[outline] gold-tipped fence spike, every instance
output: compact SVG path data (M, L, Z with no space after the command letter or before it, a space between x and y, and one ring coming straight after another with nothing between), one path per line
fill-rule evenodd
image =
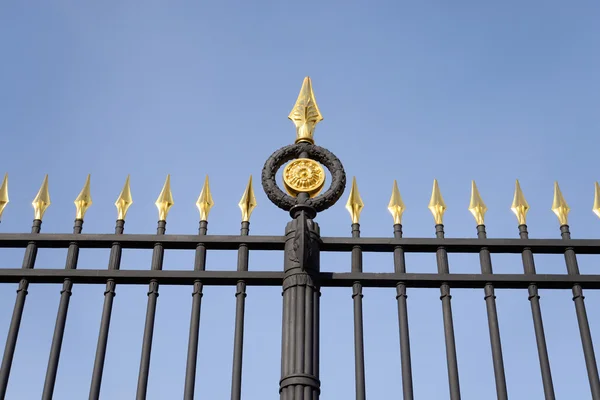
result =
M571 211L559 187L558 182L555 181L554 186L554 194L552 206L552 210L558 218L560 225L568 225L568 213Z
M252 211L256 208L257 204L256 198L254 193L252 181L252 176L251 174L248 183L241 199L238 204L241 210L242 218L242 222L249 222Z
M593 207L593 211L599 218L600 216L600 184L597 182L595 182L595 195Z
M518 221L518 225L526 225L526 215L530 208L527 202L521 189L519 182L517 178L515 186L515 191L512 205L511 209L516 216Z
M168 174L166 180L162 189L155 203L159 213L159 221L166 221L168 213L170 209L174 204L174 202L171 190L170 179L170 174Z
M480 194L476 185L475 181L473 179L471 187L471 195L470 202L468 210L472 213L476 221L477 225L484 225L484 221L485 213L487 212L487 208Z
M9 202L8 189L8 174L6 173L3 180L2 184L0 187L0 220L2 216L2 214L6 206Z
M312 83L310 77L305 77L299 94L296 102L288 117L295 124L297 135L295 143L303 142L314 143L314 138L313 138L315 127L323 118L318 107L312 87Z
M443 224L443 216L447 208L441 193L438 183L437 179L434 179L432 193L430 201L428 207L433 215L436 224L439 225Z
M395 181L394 179L392 194L388 205L388 209L392 216L393 216L394 224L402 224L402 216L406 208L398 188L396 179Z
M88 174L86 181L83 188L75 200L74 203L76 207L76 219L83 220L86 212L92 204L92 201L90 189L90 174Z
M357 185L356 181L356 177L353 177L353 180L350 193L346 204L346 208L350 214L353 224L358 224L360 219L360 215L364 206L364 204L361 198Z
M200 221L207 221L209 213L214 204L214 203L210 189L209 182L209 178L207 174L202 190L197 200L196 205L199 211L200 215Z
M37 194L32 203L34 210L34 220L42 220L44 214L47 209L51 204L49 191L48 186L48 175L46 174L42 184Z
M125 220L127 212L129 208L133 203L130 186L130 175L128 175L125 182L124 186L118 198L115 203L118 213L117 220Z

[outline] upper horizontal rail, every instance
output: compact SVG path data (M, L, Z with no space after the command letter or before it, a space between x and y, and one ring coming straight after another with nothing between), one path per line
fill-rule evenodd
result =
M74 241L81 248L110 248L116 241L125 249L152 249L155 243L160 242L165 249L195 249L198 243L203 243L207 249L236 250L240 244L246 244L250 250L284 250L285 237L281 236L185 235L125 234L121 235L109 234L18 234L2 233L0 237L0 248L25 248L29 242L33 241L41 248L66 248ZM402 246L405 252L435 253L439 247L445 247L448 252L459 253L478 253L483 246L493 253L521 253L524 248L529 248L536 254L563 254L566 248L572 248L577 254L600 254L600 239L508 239L446 238L442 239L434 238L359 238L323 237L320 251L350 251L356 245L360 245L364 252L392 252L396 246Z

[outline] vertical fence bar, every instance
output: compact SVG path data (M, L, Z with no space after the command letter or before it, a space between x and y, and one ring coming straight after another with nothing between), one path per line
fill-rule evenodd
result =
M115 281L110 278L107 282L104 294L104 301L97 346L91 381L89 400L98 400L99 398L107 346L108 336L112 311L113 302L115 295ZM113 242L111 249L108 268L110 270L118 270L120 267L122 251L120 242ZM125 221L121 219L116 220L115 234L119 235L123 234Z
M354 309L354 333L355 355L355 374L356 400L366 400L365 362L364 355L363 314L362 300L363 298L361 282L354 282L352 289L352 294ZM351 260L351 271L354 273L359 273L363 271L362 258L362 249L358 244L352 247ZM360 223L352 223L352 238L360 238Z
M461 400L457 357L451 303L450 287L447 283L443 283L440 288L443 316L444 329L446 350L448 373L450 396L451 400ZM439 274L449 274L449 269L448 256L445 247L441 246L437 249L436 255ZM436 237L441 239L444 238L444 228L443 224L436 224Z
M501 342L496 304L496 298L494 288L491 283L486 283L484 290L488 321L494 371L497 396L498 400L507 400L508 398ZM482 247L479 254L482 274L492 274L493 271L490 252L487 247ZM485 225L481 224L477 226L477 234L478 238L483 240L487 239Z
M235 295L236 299L235 327L234 334L234 344L232 370L231 400L241 400L241 394L242 371L243 351L244 325L245 302L246 294L246 285L245 281L241 280L237 282ZM238 251L238 256L237 271L248 271L249 253L248 248L246 244L240 244ZM241 224L241 236L247 236L249 233L249 221L243 221Z
M63 284L55 326L48 363L42 396L42 400L51 400L55 386L58 367L66 323L67 316L72 287L73 285L71 279L65 279ZM65 269L77 269L79 250L79 246L77 242L71 242L69 245L66 262ZM73 231L74 234L80 234L83 226L83 219L76 219Z
M0 370L0 399L3 400L6 395L9 377L15 350L26 297L28 293L28 289L29 283L27 279L21 279L17 291L17 295L5 346L4 353ZM30 241L27 246L24 255L22 269L30 269L34 268L38 248L35 241ZM42 222L40 219L35 219L32 226L31 233L36 234L40 233Z
M203 295L203 283L199 280L195 280L193 289L192 298L193 298L191 315L189 339L187 358L184 394L184 400L192 400L194 396L196 373L197 360L199 337L200 317L201 309L201 302ZM194 267L194 271L205 271L206 249L204 243L199 243L196 248ZM207 232L207 220L201 220L199 224L199 235L204 236Z
M136 400L145 400L147 391L152 343L157 302L159 285L157 280L153 279L149 283L147 310L144 330L138 382ZM161 270L163 265L164 249L162 243L155 243L153 251L151 270ZM164 235L166 230L166 220L158 220L157 235Z
M580 284L575 284L572 289L573 296L582 344L585 362L592 396L593 400L600 400L600 383L594 349L582 289ZM565 258L567 269L569 275L580 275L576 255L572 246L565 249ZM562 239L567 240L572 239L568 225L564 224L560 228Z
M530 300L539 359L543 386L544 394L546 400L554 400L555 396L547 348L542 318L540 303L540 298L536 283L531 283L528 288L528 299ZM525 274L535 274L536 272L533 254L530 248L527 247L523 249L522 256L524 270ZM518 228L521 239L528 239L527 225L521 223Z
M396 286L396 297L398 306L399 331L401 358L402 376L403 396L404 400L413 400L413 388L409 332L406 287L405 282L398 282ZM395 273L406 273L405 255L402 246L396 246L394 249L394 269ZM402 238L402 224L394 224L394 238L398 239Z

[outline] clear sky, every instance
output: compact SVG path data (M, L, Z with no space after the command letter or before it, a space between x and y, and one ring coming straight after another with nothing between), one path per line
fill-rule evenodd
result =
M124 2L24 1L4 4L0 13L0 174L10 174L10 202L1 221L0 232L28 232L33 216L31 202L47 172L53 201L45 216L42 232L71 232L75 211L73 201L91 172L93 204L85 218L84 233L112 233L116 217L114 202L130 173L134 203L127 216L126 233L154 233L158 214L154 204L167 174L171 174L175 204L168 217L167 232L192 234L197 231L198 215L194 204L206 174L210 176L215 204L209 219L210 234L237 234L241 217L237 205L251 173L258 184L263 163L276 148L292 143L296 133L288 117L304 77L310 74L324 121L316 128L316 141L340 157L350 178L356 176L365 206L361 220L363 236L392 236L392 220L386 208L395 178L408 208L403 220L406 237L434 237L434 221L427 207L433 180L437 178L448 207L445 219L447 237L475 237L475 222L467 210L471 179L475 179L489 210L486 221L490 237L517 237L517 221L509 209L517 177L531 206L528 221L532 238L559 238L558 222L550 210L555 179L573 210L569 218L574 238L599 238L600 222L592 213L594 181L600 180L597 158L600 127L600 4L596 1L397 1L219 1ZM280 374L281 292L279 288L248 288L242 396L248 400L277 400ZM191 300L190 287L160 287L148 399L182 398ZM61 285L30 285L7 398L36 400L41 394ZM87 399L105 286L74 286L55 392L56 400ZM148 286L117 287L101 398L130 400L135 396ZM235 288L207 287L203 298L197 388L198 399L227 399L230 391ZM401 388L397 317L394 289L367 289L364 297L367 385L369 399L398 399ZM447 399L448 391L439 289L410 290L408 299L416 399ZM525 291L496 291L510 399L543 399L543 395L529 303ZM542 308L557 399L591 400L570 291L542 291ZM453 290L454 321L463 399L495 399L483 290ZM354 384L351 288L322 290L321 375L323 399L352 399ZM259 184L254 186L259 204L251 218L251 234L282 235L288 216L269 202ZM350 219L344 207L348 191L338 205L318 216L323 236L350 236ZM3 347L15 298L15 285L0 285L0 342ZM600 347L600 294L586 291L586 302L597 351ZM281 253L251 252L250 270L281 270ZM152 251L124 251L122 269L149 269ZM108 250L83 250L78 268L107 268ZM40 250L36 268L63 268L66 250ZM235 269L236 252L208 252L207 269ZM478 255L450 255L451 272L479 272ZM166 252L164 269L192 269L193 252ZM322 254L323 271L350 271L350 254ZM391 254L365 254L364 271L393 271ZM519 273L523 270L519 254L493 257L495 272ZM410 272L435 272L435 256L409 254L406 261ZM536 256L538 273L565 273L562 256ZM21 267L23 249L0 251L0 267ZM597 273L598 257L579 257L581 273Z

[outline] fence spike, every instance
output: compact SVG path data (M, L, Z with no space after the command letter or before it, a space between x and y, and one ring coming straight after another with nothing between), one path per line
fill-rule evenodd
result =
M83 188L75 200L74 203L76 207L76 219L83 220L86 212L93 202L92 201L90 189L90 174L88 174L86 181Z
M251 214L254 209L257 205L257 203L253 188L252 179L252 175L250 175L249 181L241 199L238 205L240 207L242 215L242 222L249 222Z
M600 184L597 182L595 182L595 195L593 207L593 211L599 218L600 216Z
M166 180L162 189L155 203L159 212L159 221L166 221L168 213L170 209L174 204L174 202L171 190L170 179L170 174L168 174Z
M48 186L48 175L46 174L42 184L37 194L32 203L34 210L34 220L42 220L44 214L47 209L51 204L49 191Z
M564 198L557 181L555 181L554 186L554 194L552 208L551 208L558 218L560 225L568 225L568 213L570 212L570 208Z
M388 205L388 209L392 215L394 220L394 224L401 224L402 217L403 213L406 209L405 205L403 201L397 185L397 181L394 179L392 194Z
M346 208L350 214L353 224L358 224L363 207L364 209L364 204L361 198L357 185L356 181L356 177L353 177L353 180L350 193L346 204Z
M515 191L512 205L511 209L516 216L518 221L518 225L526 225L526 215L530 208L527 202L521 189L519 182L517 178L515 186Z
M130 186L130 175L128 175L125 182L124 186L118 198L115 203L115 205L118 211L118 215L117 220L125 220L127 212L129 208L133 203Z
M6 172L1 186L0 187L0 219L1 219L4 209L9 202L8 189L8 175Z
M439 225L443 224L443 216L447 208L443 198L440 191L437 179L434 179L432 193L430 201L428 207L434 217L435 223Z
M477 225L484 225L484 218L485 214L488 210L479 192L474 180L472 180L471 191L471 196L470 201L469 210L475 218Z
M288 117L295 124L297 135L295 143L306 142L314 144L313 136L316 125L324 119L318 107L312 87L312 82L309 76L305 77L297 100L293 108Z
M210 210L213 207L214 203L210 189L209 182L209 178L207 174L205 180L203 187L199 196L197 200L196 205L199 211L200 215L200 221L207 221Z

